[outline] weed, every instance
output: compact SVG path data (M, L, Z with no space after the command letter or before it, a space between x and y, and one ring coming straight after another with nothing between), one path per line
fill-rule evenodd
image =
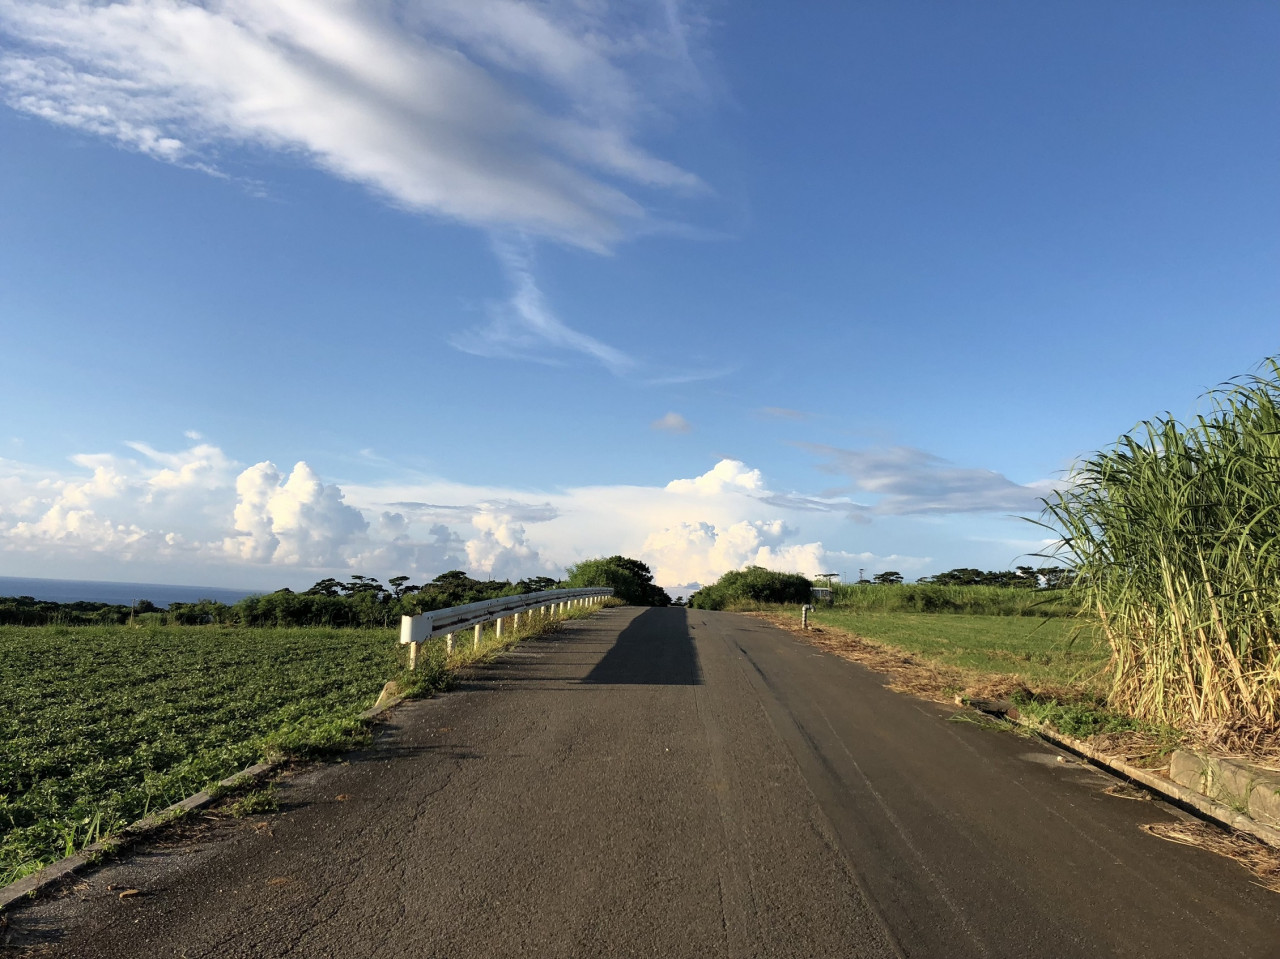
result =
M229 806L228 813L237 818L245 818L253 816L258 816L279 811L280 807L276 784L272 783L264 787L250 791Z

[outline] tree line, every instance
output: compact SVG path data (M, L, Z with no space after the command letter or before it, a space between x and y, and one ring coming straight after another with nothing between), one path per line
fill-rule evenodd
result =
M412 584L408 575L393 576L384 584L372 577L354 573L347 581L326 577L300 593L286 587L270 593L250 595L230 605L206 598L191 603L173 602L165 610L145 598L132 606L93 602L58 603L29 597L0 597L0 625L57 625L155 624L192 625L213 624L256 627L305 626L368 628L393 626L401 617L485 600L562 588L613 587L616 597L632 605L658 606L670 603L667 594L653 583L651 568L640 561L620 556L586 560L569 568L563 581L542 575L518 580L479 580L460 570L450 570L421 585Z

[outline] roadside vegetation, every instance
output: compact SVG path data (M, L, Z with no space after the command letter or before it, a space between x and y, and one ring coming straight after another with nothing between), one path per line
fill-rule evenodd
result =
M736 609L763 604L807 603L813 586L809 578L796 574L774 572L754 566L725 573L716 583L698 590L688 598L689 607L713 610Z
M873 613L943 613L975 616L1060 618L1072 616L1078 607L1075 601L1063 588L1031 588L985 585L962 585L932 581L911 583L882 584L869 587L865 585L836 585L832 587L834 607L846 610Z
M0 885L11 882L263 759L324 758L363 744L370 734L359 714L373 705L385 683L394 681L400 694L412 695L447 687L454 670L486 659L526 637L556 629L559 621L591 614L583 606L558 615L529 616L499 639L490 625L476 645L469 630L446 656L443 636L424 645L416 671L408 672L396 629L243 625L243 620L187 626L162 615L135 615L133 624L0 626L0 801ZM239 799L238 812L265 809L269 791ZM472 600L464 587L449 605ZM441 577L459 586L458 577Z
M1021 685L1034 690L1053 690L1064 696L1074 691L1091 696L1105 690L1100 681L1107 663L1107 649L1091 632L1080 632L1072 619L960 613L879 612L847 607L817 607L810 615L810 621L820 628L839 629L894 648L921 659L956 670L960 685L946 689L948 694L963 693L966 686L990 681L994 677L1009 677L1011 688Z
M1094 615L1111 651L1109 698L1114 707L1155 722L1216 728L1219 739L1257 744L1280 730L1280 363L1274 358L1264 363L1264 374L1236 380L1202 397L1210 411L1185 425L1168 416L1148 421L1076 467L1072 486L1047 501L1045 523L1063 537L1063 552L1079 574L1072 590L1085 613Z

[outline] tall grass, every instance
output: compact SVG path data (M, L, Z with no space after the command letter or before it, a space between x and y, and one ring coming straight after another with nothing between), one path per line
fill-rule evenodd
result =
M1073 587L1085 608L1096 611L1111 649L1110 679L1112 704L1152 721L1184 725L1190 723L1272 730L1280 728L1280 454L1280 361L1273 357L1264 364L1264 374L1234 380L1204 397L1211 411L1185 426L1168 416L1147 421L1078 467L1072 487L1045 501L1045 523L1061 533L1065 551L1079 574Z
M865 585L840 584L833 587L833 602L838 607L864 612L885 613L907 612L916 613L947 613L994 616L1063 616L1073 613L1076 607L1065 590L1044 590L995 586L924 583Z

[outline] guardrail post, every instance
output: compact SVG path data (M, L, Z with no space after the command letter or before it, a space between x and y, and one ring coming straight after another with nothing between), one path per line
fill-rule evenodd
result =
M515 612L512 617L512 627L513 631L518 630L519 626L520 618L520 612Z
M497 617L494 622L495 624L495 638L500 639L503 634L503 623L504 621L502 617Z
M419 649L420 643L409 643L409 648L408 669L412 671L416 670Z
M484 626L480 623L475 625L473 633L473 650L478 650Z
M450 632L445 635L445 646L447 655L451 655L453 651L453 643L454 633Z

